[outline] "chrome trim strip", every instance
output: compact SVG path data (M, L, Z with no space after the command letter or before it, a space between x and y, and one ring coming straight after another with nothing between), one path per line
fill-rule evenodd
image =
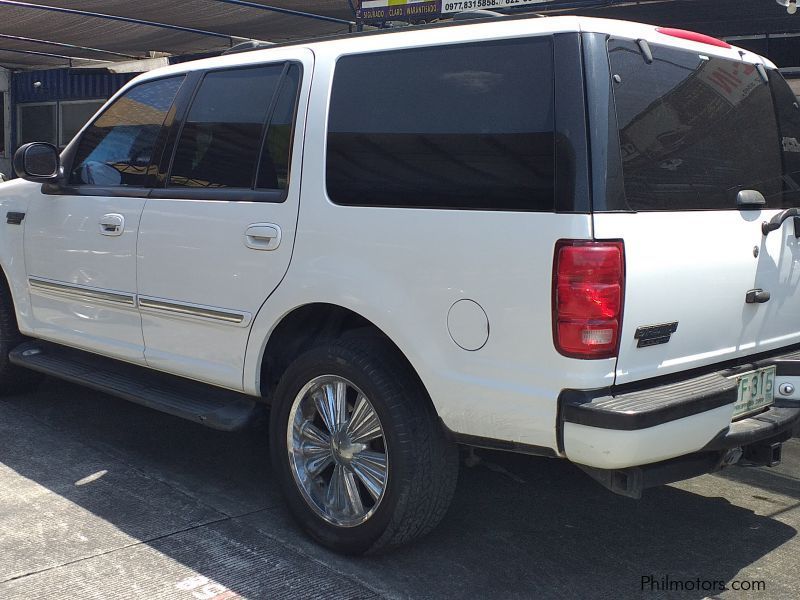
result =
M243 313L233 312L219 309L205 308L174 302L165 301L148 298L139 297L139 307L143 309L148 309L157 310L185 316L196 317L240 325L244 323L247 315Z
M32 290L36 290L40 292L67 297L74 299L86 301L99 301L126 306L132 308L136 306L134 295L91 288L87 288L71 284L64 283L32 277L29 277L29 285Z

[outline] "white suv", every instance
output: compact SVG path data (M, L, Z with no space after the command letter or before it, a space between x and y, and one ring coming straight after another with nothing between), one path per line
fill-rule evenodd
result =
M14 162L21 179L0 186L0 207L7 223L0 233L0 383L6 392L30 382L30 370L48 373L227 431L246 426L264 403L271 406L271 451L274 469L294 516L315 539L341 552L362 553L407 541L433 528L448 508L458 473L457 443L569 459L611 490L637 498L644 488L735 464L774 464L800 413L800 108L775 66L756 55L699 34L622 22L561 17L490 19L284 45L173 66L139 76L118 93L58 156L52 146L36 143L20 147Z

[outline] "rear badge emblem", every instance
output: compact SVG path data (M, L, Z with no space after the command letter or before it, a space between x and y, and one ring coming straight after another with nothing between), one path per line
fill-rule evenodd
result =
M651 325L638 327L633 338L638 339L637 348L647 347L660 344L664 344L670 341L671 335L677 331L678 326L678 322L673 322L656 325Z

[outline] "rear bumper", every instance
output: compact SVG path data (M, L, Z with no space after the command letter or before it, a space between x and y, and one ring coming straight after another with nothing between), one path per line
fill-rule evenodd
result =
M726 450L752 446L768 440L788 438L800 421L800 400L778 398L777 388L775 404L758 414L731 423L737 394L736 375L765 366L776 365L776 388L780 386L782 377L790 377L800 371L800 353L793 352L764 358L683 379L645 381L634 385L590 391L564 390L559 397L559 435L560 449L572 462L600 469L618 469L660 462L700 452L719 455Z

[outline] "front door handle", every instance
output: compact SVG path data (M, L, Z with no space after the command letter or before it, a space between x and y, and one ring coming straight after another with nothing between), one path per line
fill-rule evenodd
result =
M248 226L245 232L245 245L249 248L257 250L274 250L279 246L281 239L281 230L278 225L267 223L258 223Z
M124 231L124 226L125 220L123 215L113 213L104 215L99 221L100 233L107 236L120 236Z

